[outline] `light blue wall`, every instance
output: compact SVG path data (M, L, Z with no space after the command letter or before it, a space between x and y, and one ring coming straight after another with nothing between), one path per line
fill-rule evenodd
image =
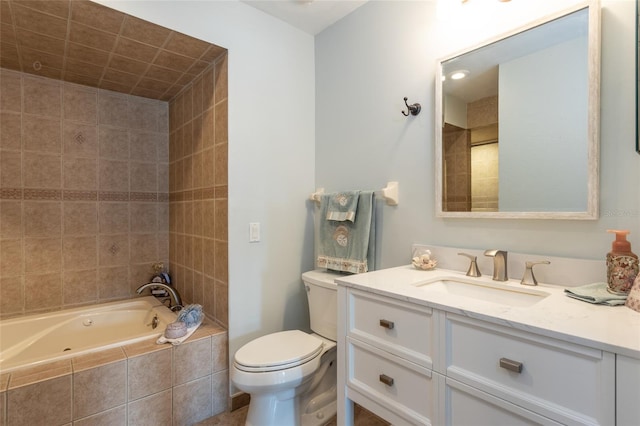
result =
M379 223L380 266L388 267L409 263L411 243L421 243L482 249L497 248L525 253L594 259L602 259L610 248L611 236L604 231L610 228L631 229L630 239L636 252L640 253L640 156L634 152L635 124L635 11L635 3L629 0L602 1L601 172L600 219L593 221L436 219L434 211L434 87L435 65L438 58L444 57L576 2L555 0L542 0L534 2L495 3L504 8L460 25L452 21L442 21L436 1L371 1L316 37L316 185L331 191L360 188L382 188L388 180L397 180L400 184L400 202L398 206L380 208ZM424 106L419 116L406 118L400 114L404 96Z

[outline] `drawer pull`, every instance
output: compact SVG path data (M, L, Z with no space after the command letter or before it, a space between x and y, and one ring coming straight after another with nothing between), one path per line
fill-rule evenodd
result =
M379 320L379 325L382 327L389 329L393 329L394 327L394 323L395 322L383 319L382 319Z
M384 374L380 374L379 377L379 381L383 383L388 386L393 386L394 382L394 379Z
M523 364L521 362L515 361L505 358L501 358L499 363L500 367L504 368L510 371L516 372L517 373L521 373L523 368Z

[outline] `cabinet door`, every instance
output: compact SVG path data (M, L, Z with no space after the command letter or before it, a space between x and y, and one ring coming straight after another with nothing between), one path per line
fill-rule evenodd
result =
M616 410L617 426L635 426L640 425L640 360L618 355L616 355Z
M561 424L501 399L450 378L445 378L445 396L441 401L440 411L444 416L443 424L449 426L494 426L557 425Z

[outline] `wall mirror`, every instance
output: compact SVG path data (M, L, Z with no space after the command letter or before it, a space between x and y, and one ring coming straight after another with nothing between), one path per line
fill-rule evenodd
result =
M598 171L599 142L600 30L600 8L597 0L580 4L477 46L440 60L436 72L436 152L436 213L437 217L564 219L596 219L598 215L599 180Z

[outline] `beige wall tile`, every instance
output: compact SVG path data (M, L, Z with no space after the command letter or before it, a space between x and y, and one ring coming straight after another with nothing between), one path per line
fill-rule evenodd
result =
M61 235L62 221L62 202L37 201L23 201L23 211L24 235L28 237L49 237Z
M212 374L212 358L211 339L208 337L193 341L186 342L181 345L174 347L174 359L173 368L174 386L188 382Z
M129 158L129 134L127 130L119 128L104 126L99 126L99 154L101 158L125 160Z
M155 163L148 163L130 162L130 187L131 191L144 192L156 192L158 187L157 180L157 169Z
M24 77L23 81L24 99L24 112L30 114L35 114L58 118L61 117L62 101L62 94L61 83L50 79L30 77Z
M25 152L23 155L23 178L24 186L30 188L61 189L62 176L61 159L60 155L51 155L35 153L29 153Z
M202 100L203 106L202 108L203 112L210 108L214 107L214 72L215 66L210 66L203 72L202 85Z
M76 420L73 422L74 426L104 426L123 425L127 424L127 408L124 404L117 407L85 418Z
M64 119L91 124L97 124L97 91L94 89L89 89L84 86L79 86L66 83L63 88L63 101Z
M22 275L23 271L23 244L22 239L0 239L0 276L5 277L16 277Z
M212 348L212 370L214 373L226 370L229 366L228 359L228 336L227 332L223 332L212 336L211 338Z
M25 150L36 151L42 153L49 153L60 154L62 151L62 136L61 123L58 117L49 118L36 115L23 114L23 146Z
M222 143L228 141L227 127L228 115L228 107L226 99L215 104L214 113L215 118L214 131L214 139L216 144Z
M130 105L130 124L131 128L154 132L158 130L158 121L160 109L158 108L159 102L150 101L139 98L131 98Z
M215 109L211 106L203 112L202 119L202 141L203 149L210 148L214 146L215 142L214 130L215 124Z
M91 302L96 302L98 299L97 276L97 270L95 269L77 271L65 270L63 274L63 305L70 305L83 304Z
M69 158L65 157L63 160L63 188L67 189L84 190L97 190L97 160L88 158Z
M21 112L22 108L22 74L2 69L0 71L0 110L7 111Z
M193 424L212 416L212 388L211 375L206 377L174 387L173 390L173 424L177 426Z
M227 411L229 396L229 378L228 369L225 369L213 374L212 377L212 415L216 415L221 413Z
M20 152L3 150L0 153L0 187L5 188L18 188L22 187L22 160Z
M215 95L216 103L228 97L228 57L226 53L215 65ZM226 121L225 124L226 127Z
M99 146L98 145L97 126L82 124L70 121L64 121L63 140L64 138L64 152L65 156L81 157L88 158L96 158L98 153Z
M216 279L215 284L215 317L223 326L228 327L228 288L225 282L221 282Z
M98 273L98 294L100 299L108 299L125 297L131 295L129 283L128 284L129 269L126 265L119 267L100 267Z
M115 234L111 235L100 235L98 240L99 266L119 266L128 265L129 261L129 236L126 234Z
M129 163L125 161L117 161L102 159L99 160L99 189L106 191L129 191Z
M62 305L62 278L60 273L49 273L51 274L25 275L25 312L47 309L52 309Z
M22 201L0 200L0 238L22 238Z
M0 112L0 149L17 150L21 149L22 145L22 118L21 114L12 112Z
M172 390L171 389L128 403L129 425L144 426L171 425L173 413L172 404Z
M73 406L74 420L98 413L115 407L125 403L127 363L126 361L121 361L78 372L74 372L73 377Z
M215 219L214 228L214 239L226 241L228 240L228 214L227 199L215 200L214 215Z
M156 234L131 234L130 239L130 260L137 262L152 262L158 260L157 249L157 239Z
M60 238L24 238L25 260L25 273L35 273L39 274L49 272L61 271L62 256L61 258L62 248L62 242Z
M96 236L86 236L82 237L65 237L63 240L63 266L64 270L80 270L95 269L97 266L97 241Z
M98 123L102 125L108 125L118 127L129 128L129 119L130 115L129 110L129 104L125 96L108 94L102 90L98 96Z
M156 203L131 202L130 205L130 228L132 232L141 233L158 232L158 212L161 205L162 204ZM161 229L167 229L166 227Z
M98 217L99 223L99 232L102 234L109 234L129 232L129 204L122 202L101 202L99 205Z
M212 316L215 316L215 281L213 277L208 275L204 275L203 282L203 308L206 313ZM215 360L214 365L215 367Z
M172 384L171 380L171 376L167 373L171 371L172 365L172 351L169 349L149 353L129 358L128 362L129 392L129 401L131 401L151 395L171 388Z
M134 131L130 133L130 159L134 161L147 162L155 162L157 158L157 145L162 142L165 142L163 138L159 137L160 134L151 132Z
M49 426L53 424L66 424L71 422L71 407L72 393L71 374L60 377L9 390L7 394L7 423L10 425Z
M96 234L98 227L98 204L95 202L69 202L63 204L63 227L65 235L79 235Z
M24 310L24 293L23 276L16 276L14 277L0 277L0 318L3 315L8 315L16 313L22 313Z
M214 176L214 180L216 185L220 185L227 184L228 179L227 175L228 173L227 169L228 165L227 155L228 157L228 148L226 142L221 144L216 145L215 154Z

